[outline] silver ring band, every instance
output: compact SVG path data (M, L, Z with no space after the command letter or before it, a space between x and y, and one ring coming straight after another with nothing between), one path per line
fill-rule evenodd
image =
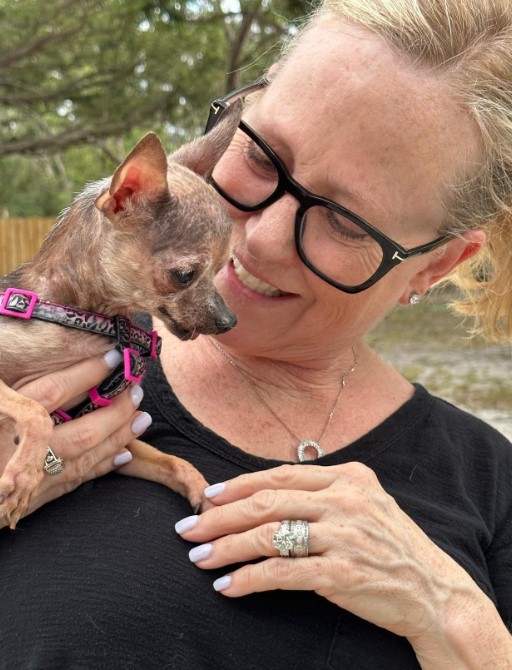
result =
M309 537L309 526L307 521L303 520L283 520L278 530L274 533L273 540L273 546L278 549L281 557L290 557L294 558L307 557L309 553L309 547L308 543Z
M65 468L65 466L62 459L56 456L56 455L49 446L47 449L43 468L45 472L51 475L56 475L61 473Z
M307 557L309 553L308 538L309 540L309 526L307 521L301 520L296 520L291 522L290 527L290 531L293 537L293 546L290 552L290 555L295 558L303 557Z

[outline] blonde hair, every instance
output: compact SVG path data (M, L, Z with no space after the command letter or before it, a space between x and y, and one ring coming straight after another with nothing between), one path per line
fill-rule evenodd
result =
M448 212L444 230L458 234L468 229L483 228L487 235L487 242L480 252L459 266L448 278L460 288L462 297L452 304L459 312L474 318L473 332L495 341L512 341L512 0L325 0L303 30L322 22L342 18L372 31L384 39L391 48L419 67L435 70L449 85L480 130L482 153L480 164L470 172L466 171L466 178L454 186L446 206Z

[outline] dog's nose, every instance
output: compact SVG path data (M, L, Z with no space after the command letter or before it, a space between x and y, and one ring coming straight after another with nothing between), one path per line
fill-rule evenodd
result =
M231 329L236 325L237 321L236 316L230 312L219 315L215 318L215 325L217 330L217 334L225 333Z

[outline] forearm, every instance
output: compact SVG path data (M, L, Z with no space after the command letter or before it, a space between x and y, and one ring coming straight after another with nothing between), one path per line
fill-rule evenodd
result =
M437 631L431 630L410 641L414 648L421 666L423 670L509 670L512 666L512 637L499 615L494 605L475 584L470 593L465 592L448 604L443 615L443 624Z

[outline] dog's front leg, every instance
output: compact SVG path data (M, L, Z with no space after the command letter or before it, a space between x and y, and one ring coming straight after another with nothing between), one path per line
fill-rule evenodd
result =
M203 494L204 490L209 484L197 469L188 462L178 457L166 454L151 446L139 440L134 440L126 447L133 453L133 460L116 471L123 474L153 481L164 485L188 499L193 509L197 513L207 506L211 506Z
M4 452L15 449L14 454L6 461L2 457L1 461L5 464L0 480L0 517L5 518L11 529L14 529L18 521L27 510L31 496L45 473L43 469L46 451L52 435L53 423L48 413L40 404L19 394L0 380L0 417L6 418L12 430L0 432L0 449Z

